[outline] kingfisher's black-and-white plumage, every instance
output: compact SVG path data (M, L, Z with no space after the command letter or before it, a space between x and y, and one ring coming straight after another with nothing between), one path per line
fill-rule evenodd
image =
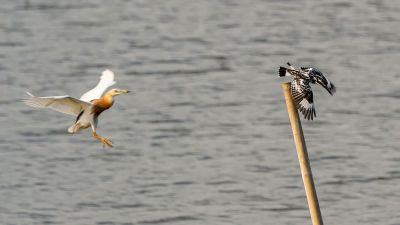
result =
M304 116L307 120L313 119L316 115L313 99L313 93L311 88L310 83L318 83L323 87L332 95L335 93L336 89L335 85L324 76L321 71L315 68L307 67L300 67L300 69L294 68L288 61L287 65L290 67L288 68L280 66L279 71L279 77L288 76L293 76L294 78L291 83L291 93L297 108Z

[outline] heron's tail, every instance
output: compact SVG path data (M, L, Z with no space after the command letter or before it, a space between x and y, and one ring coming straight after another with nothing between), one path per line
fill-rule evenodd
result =
M79 122L77 123L76 123L68 128L68 132L71 133L77 133L81 131L83 127L81 127Z

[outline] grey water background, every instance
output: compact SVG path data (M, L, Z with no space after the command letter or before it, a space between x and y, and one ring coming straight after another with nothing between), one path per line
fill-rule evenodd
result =
M8 225L31 224L101 225L156 224L272 224L311 224L280 83L284 81L277 76L277 67L289 61L298 66L317 66L339 89L333 98L320 87L314 86L317 116L315 121L302 121L322 211L325 223L346 225L363 224L400 225L400 152L399 148L400 114L400 1L381 1L301 0L297 1L227 0L186 1L182 0L100 1L2 0L0 6L0 224ZM115 105L101 116L98 133L113 140L116 147L103 150L88 131L71 136L66 130L75 118L48 110L36 110L21 103L25 90L40 96L68 94L77 98L96 84L101 73L106 67L116 73L117 87L130 89L135 93L117 97Z

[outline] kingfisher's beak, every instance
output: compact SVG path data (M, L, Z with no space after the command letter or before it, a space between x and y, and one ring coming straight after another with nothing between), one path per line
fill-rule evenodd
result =
M328 92L330 95L333 95L331 91L327 86L323 86Z
M329 91L328 91L332 96L336 91L336 87L331 81L329 84Z
M335 93L336 89L336 88L331 82L329 85L325 86L322 86L330 93L328 94L333 95Z
M324 79L317 79L317 83L318 83L327 90L330 95L332 95L336 92L336 88L334 84L326 79L327 78L322 78Z

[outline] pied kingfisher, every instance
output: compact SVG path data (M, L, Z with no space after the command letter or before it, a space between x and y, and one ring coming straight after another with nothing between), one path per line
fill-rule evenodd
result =
M288 76L293 76L294 78L291 83L291 93L297 108L304 116L307 120L313 119L316 115L315 109L313 101L313 93L311 88L310 83L318 83L323 87L332 95L335 93L336 89L335 85L326 78L324 76L321 71L315 68L307 67L300 67L300 69L295 68L288 62L289 69L281 66L279 69L279 77Z

